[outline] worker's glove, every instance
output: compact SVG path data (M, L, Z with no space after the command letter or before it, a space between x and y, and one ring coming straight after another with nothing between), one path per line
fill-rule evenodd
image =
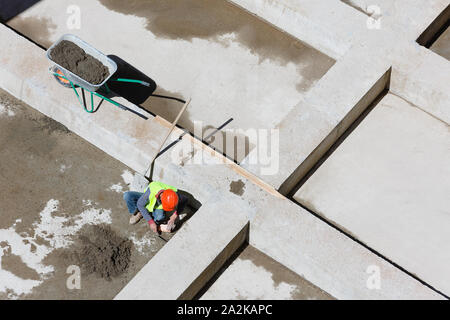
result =
M167 224L167 229L171 231L175 228L175 222L178 216L178 215L177 211L175 211L170 218Z
M171 231L174 229L175 225L175 220L170 219L167 224L167 229Z

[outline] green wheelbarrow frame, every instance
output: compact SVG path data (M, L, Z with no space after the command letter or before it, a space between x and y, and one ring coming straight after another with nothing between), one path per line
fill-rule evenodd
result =
M123 110L132 112L144 119L148 119L147 117L99 93L98 92L89 90L79 85L74 83L63 75L54 71L59 68L56 65L50 68L51 75L52 73L56 79L59 83L65 87L72 88L75 93L80 104L84 109L87 113L92 113L96 112L101 104L105 100L118 107ZM146 86L150 86L150 84L144 81L134 79L116 78L111 78L107 81L125 82L128 83L134 83ZM113 92L108 86L106 82L103 86L98 89L106 92L106 94L113 93ZM85 91L90 93L90 107L89 109L86 103ZM94 101L94 95L101 99L97 106L95 106ZM63 79L69 82L68 84L65 84L58 79ZM77 88L81 88L82 98L78 92Z

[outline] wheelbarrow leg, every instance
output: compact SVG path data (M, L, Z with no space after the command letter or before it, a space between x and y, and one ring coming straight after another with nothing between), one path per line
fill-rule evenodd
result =
M99 103L98 103L96 107L94 107L94 101L93 97L94 95L91 91L91 107L90 111L87 107L86 99L85 94L85 89L81 87L83 102L83 106L86 111L90 113L93 113L97 111L101 105L103 103L104 99L101 99Z
M86 102L85 93L83 88L81 88L83 101L83 106L86 110Z

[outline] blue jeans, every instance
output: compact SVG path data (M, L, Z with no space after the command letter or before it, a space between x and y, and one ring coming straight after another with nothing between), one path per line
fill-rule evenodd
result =
M138 212L137 203L139 199L144 193L137 192L133 191L129 191L124 193L124 199L126 203L129 213L132 215ZM150 213L156 223L166 220L166 216L164 210L160 209L155 209Z
M134 214L138 211L137 204L138 199L143 195L143 193L132 191L127 191L129 192L125 192L123 197L126 203L128 210L130 214Z

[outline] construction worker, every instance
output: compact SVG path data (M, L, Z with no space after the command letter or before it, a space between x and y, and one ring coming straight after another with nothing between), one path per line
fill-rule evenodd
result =
M161 182L154 181L149 184L144 193L129 191L124 193L124 199L127 205L129 212L132 216L130 218L130 224L135 224L143 218L147 221L152 231L156 233L165 232L171 232L175 228L175 224L178 217L178 213L181 213L187 202L187 198L183 195L174 187L168 185Z

